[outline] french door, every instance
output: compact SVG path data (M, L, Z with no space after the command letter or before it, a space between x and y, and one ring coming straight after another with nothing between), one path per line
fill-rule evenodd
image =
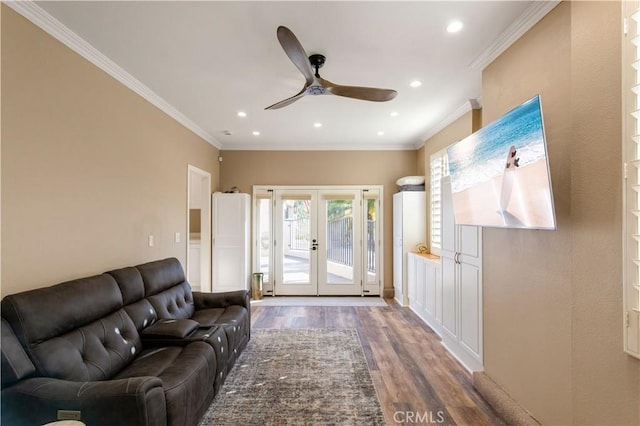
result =
M257 186L254 190L255 267L264 273L263 290L265 294L280 295L346 295L380 294L380 225L380 188L342 187L305 188L293 187L265 189Z

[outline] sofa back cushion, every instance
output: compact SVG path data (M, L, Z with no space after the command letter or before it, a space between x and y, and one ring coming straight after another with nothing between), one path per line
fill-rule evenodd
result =
M159 319L181 319L190 318L194 315L195 309L191 289L189 284L186 281L181 284L156 294L147 298L150 303L156 312Z
M106 379L116 374L129 363L141 348L140 338L135 326L122 307L122 295L113 277L107 274L103 274L7 296L1 302L2 315L6 320L34 364L38 375L78 381Z
M128 267L106 272L115 279L122 294L123 304L126 305L137 302L145 297L145 291L143 279L139 271L134 267Z
M140 331L149 326L155 323L158 318L156 311L147 299L142 299L137 302L132 303L124 307L125 310L133 322L137 330Z
M179 261L175 257L162 260L156 261L136 266L142 277L145 289L145 296L149 301L157 313L157 317L161 319L168 319L189 318L194 314L195 310L191 288L185 278L183 269Z
M1 324L1 339L0 343L1 347L1 377L2 389L34 373L36 369L15 336L8 323L2 317Z
M32 346L31 351L38 363L41 374L50 377L73 381L94 381L110 379L118 373L131 362L142 349L140 337L132 321L123 308L115 312L89 324L78 328L65 334L42 342Z
M105 274L79 279L55 285L6 296L1 301L2 316L7 320L20 342L26 348L83 326L116 311L122 307L122 297L119 289L112 276Z

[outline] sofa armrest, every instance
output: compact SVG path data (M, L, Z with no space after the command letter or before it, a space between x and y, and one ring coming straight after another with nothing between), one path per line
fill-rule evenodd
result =
M166 425L166 409L164 392L161 380L155 377L137 377L124 379L88 382L76 382L40 377L23 380L1 392L2 423L13 425L31 425L52 422L58 420L58 410L80 411L80 421L92 426L123 425L131 424L149 426Z
M215 293L193 292L194 305L196 310L214 308L225 308L232 305L241 305L250 311L250 294L248 290L238 290L238 291Z

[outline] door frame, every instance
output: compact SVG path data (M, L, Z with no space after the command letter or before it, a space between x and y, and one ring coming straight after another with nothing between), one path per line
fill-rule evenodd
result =
M187 221L186 228L186 268L186 276L188 281L191 279L190 274L190 260L189 250L191 241L190 232L190 209L193 201L199 202L200 207L200 220L201 226L200 239L201 243L200 250L200 291L207 292L211 292L211 203L210 199L211 195L211 174L188 163L187 172L187 188L186 217ZM200 179L198 192L194 179ZM192 200L192 192L194 192L193 196L199 198L196 200Z
M384 185L254 185L252 191L252 261L254 271L260 271L259 245L261 241L258 231L258 223L259 219L257 204L259 199L270 199L273 214L276 201L274 195L276 190L358 190L363 192L371 192L376 191L378 195L377 213L378 232L376 248L376 262L377 286L366 283L365 270L361 274L362 283L361 290L361 296L365 295L383 297L384 283ZM264 283L263 290L264 295L275 295L273 284L275 280L275 271L274 258L275 252L272 239L269 249L269 270L271 274L269 281ZM270 234L273 240L276 231L275 220L272 213ZM362 221L364 229L361 236L362 244L366 244L366 221ZM361 250L362 265L365 265L365 256L366 250ZM361 199L364 204L366 198L362 195ZM366 208L362 208L360 212L364 212Z

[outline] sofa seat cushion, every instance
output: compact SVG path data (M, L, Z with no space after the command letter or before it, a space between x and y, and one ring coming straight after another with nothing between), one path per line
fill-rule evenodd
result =
M216 358L213 348L206 342L193 342L186 346L177 346L157 348L142 351L134 361L114 378L119 379L134 377L149 376L157 377L162 381L167 409L167 425L196 424L214 397L214 384L216 373Z
M216 326L206 331L205 341L211 345L215 351L217 363L217 373L215 384L215 392L217 394L225 380L228 372L227 370L230 347L228 343L225 330L221 327Z
M212 308L208 309L203 309L195 311L195 312L191 319L199 323L201 327L210 327L218 325L218 320L225 314L226 308ZM224 318L219 322L222 323L226 322Z
M249 336L249 313L243 306L234 305L224 308L213 308L197 310L191 319L197 322L202 326L207 326L216 325L224 329L229 347L229 359L228 370L229 372L236 358L247 343Z

